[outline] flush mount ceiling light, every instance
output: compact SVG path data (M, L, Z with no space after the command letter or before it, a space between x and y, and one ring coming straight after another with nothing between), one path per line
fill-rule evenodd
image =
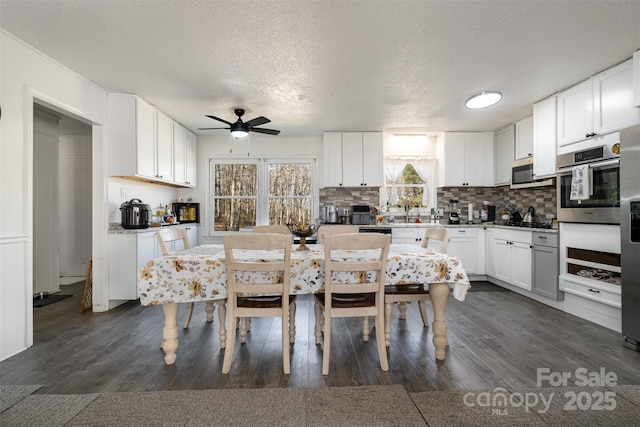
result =
M244 138L248 136L249 129L248 126L247 127L245 123L233 123L230 128L232 137L236 139L240 139Z
M470 109L478 109L487 107L495 104L502 99L502 93L495 91L484 91L480 93L475 95L470 98L465 102L465 106Z

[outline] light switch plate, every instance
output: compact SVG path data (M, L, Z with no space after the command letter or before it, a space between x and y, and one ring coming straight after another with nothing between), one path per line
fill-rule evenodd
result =
M128 197L127 194L127 187L121 187L121 197L124 198Z

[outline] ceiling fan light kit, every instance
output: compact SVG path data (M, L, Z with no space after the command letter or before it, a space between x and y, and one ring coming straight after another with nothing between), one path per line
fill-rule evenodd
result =
M249 132L253 132L273 135L277 135L281 132L278 130L261 128L255 127L270 122L270 120L265 117L261 116L245 122L243 122L241 118L245 113L244 109L237 108L233 111L238 117L236 122L232 123L218 117L210 115L206 115L206 117L222 122L230 126L229 127L219 128L199 128L199 130L228 129L230 130L232 136L236 139L241 139L247 137Z
M502 93L497 91L484 91L471 97L465 102L465 106L470 109L478 109L488 107L493 105L499 102L502 98Z

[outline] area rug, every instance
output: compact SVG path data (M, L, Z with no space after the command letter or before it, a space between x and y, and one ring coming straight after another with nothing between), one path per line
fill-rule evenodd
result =
M46 295L41 298L39 297L33 297L33 307L36 308L45 306L65 299L73 296L72 295L55 294L51 295Z
M0 413L6 410L14 405L27 396L31 394L41 388L42 388L42 385L8 385L4 386L0 386Z
M84 408L100 395L98 394L66 395L34 395L33 394L25 397L8 409L0 413L0 425L8 427L11 426L62 426L67 424L71 420Z

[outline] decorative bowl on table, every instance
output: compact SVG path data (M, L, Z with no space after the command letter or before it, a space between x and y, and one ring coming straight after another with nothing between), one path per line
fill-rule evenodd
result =
M291 233L300 238L300 246L295 250L300 251L308 251L309 249L306 245L306 238L311 236L317 232L320 226L321 225L310 224L312 225L302 224L291 224L287 223L286 225Z

